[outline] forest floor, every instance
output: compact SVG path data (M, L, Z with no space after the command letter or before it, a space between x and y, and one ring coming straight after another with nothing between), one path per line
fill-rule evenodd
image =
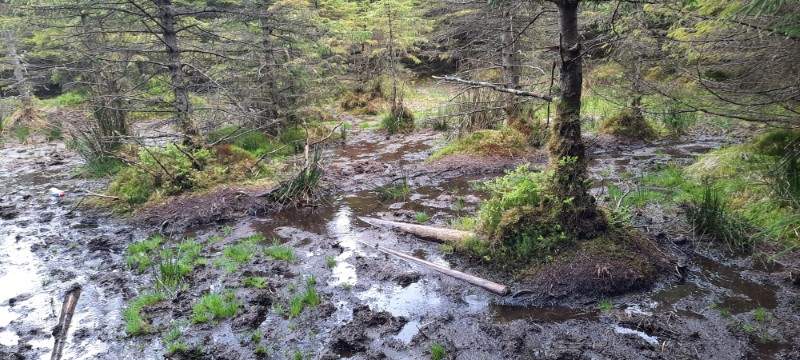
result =
M162 359L167 343L179 341L198 352L176 351L172 358L252 359L265 352L272 358L430 359L432 347L441 346L452 359L600 359L794 359L800 352L800 323L797 318L799 288L787 279L793 264L763 266L752 257L733 257L694 238L683 217L654 204L636 211L632 221L687 270L684 281L668 273L651 289L603 300L563 297L539 302L538 297L500 297L423 268L377 252L373 244L406 252L435 263L509 285L515 293L527 289L523 280L489 269L477 262L443 250L438 244L362 223L359 215L414 222L424 213L431 218L426 223L446 226L452 219L475 212L483 194L470 187L470 181L494 177L522 162L543 165L547 158L538 151L516 159L457 156L430 163L425 159L441 142L443 134L424 130L394 137L355 125L344 144L331 145L326 152L325 182L334 189L321 206L262 213L247 210L251 203L244 200L229 208L220 203L248 197L245 191L227 189L147 209L129 219L77 206L84 191L101 191L105 183L73 176L81 159L58 143L0 149L0 216L0 359L49 359L63 294L77 283L83 288L67 338L63 359ZM133 338L126 335L122 312L130 300L152 285L153 275L131 272L125 261L127 245L161 230L175 242L190 237L202 246L201 256L209 261L196 266L174 297L144 309L154 331ZM677 139L646 143L624 143L608 137L589 137L595 193L602 200L606 184L623 182L669 162L690 163L695 156L733 141L729 134L695 133ZM215 264L227 247L252 234L264 234L266 247L274 240L294 251L294 261L277 261L260 252L231 272ZM209 323L192 323L192 306L204 293L231 290L242 304L234 317ZM321 299L291 314L292 299L313 286ZM66 198L57 202L46 193L51 186L66 190ZM265 286L247 287L242 284L246 277L265 277ZM207 211L194 220L187 206ZM170 329L177 329L179 335L164 339ZM408 191L401 189L405 177Z

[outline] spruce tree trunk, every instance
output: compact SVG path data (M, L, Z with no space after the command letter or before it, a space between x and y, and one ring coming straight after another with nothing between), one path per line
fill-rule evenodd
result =
M506 22L505 27L501 36L502 48L501 52L502 56L503 76L506 87L513 89L518 89L520 81L520 67L521 63L517 47L517 42L514 35L513 22L513 15L510 7L505 7L503 14L503 18ZM506 98L506 125L509 125L509 121L516 115L515 96L510 94Z
M185 142L191 144L195 144L198 133L196 128L191 118L192 107L189 98L187 86L184 78L181 57L181 53L178 41L176 27L176 15L174 7L171 0L157 0L156 4L159 10L158 16L162 30L162 39L166 46L166 50L168 57L167 66L170 74L171 82L174 98L173 108L176 121L185 138Z
M588 193L589 187L585 149L581 136L580 108L581 104L582 76L581 46L578 28L578 0L562 0L557 3L559 10L559 21L561 36L560 48L561 64L560 80L562 93L557 106L557 113L554 121L549 144L550 166L554 174L552 189L561 204L556 204L561 207L559 219L564 230L580 238L590 238L605 230L606 224L604 217L596 206L595 199Z

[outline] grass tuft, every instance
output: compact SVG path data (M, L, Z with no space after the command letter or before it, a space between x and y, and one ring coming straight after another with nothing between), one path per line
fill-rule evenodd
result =
M430 348L431 356L431 360L443 360L447 357L447 353L445 347L442 345L438 343L433 343Z
M284 245L280 245L276 243L264 249L264 254L269 257L275 260L285 261L289 262L293 262L296 258L294 251L292 248Z
M151 306L165 299L161 293L144 293L135 298L131 301L123 312L123 319L125 323L125 327L126 333L130 336L135 336L144 334L152 331L152 327L142 312L146 307Z
M204 323L212 321L216 321L232 317L236 315L241 304L236 298L234 293L229 291L223 294L211 293L202 296L198 302L193 306L192 313L192 321L195 323Z

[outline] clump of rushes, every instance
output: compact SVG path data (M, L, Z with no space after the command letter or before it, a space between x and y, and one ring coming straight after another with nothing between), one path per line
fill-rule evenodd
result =
M264 277L260 277L252 276L244 279L242 283L245 287L250 288L263 289L267 287L267 279Z
M433 343L430 348L431 356L431 360L444 360L447 356L446 350L444 346L438 343Z
M156 275L157 286L162 290L167 291L173 291L179 287L186 276L189 275L196 265L200 262L199 255L202 250L202 245L193 239L186 239L180 243L174 248L168 248L161 251L159 257L158 273Z
M126 333L130 336L135 336L147 333L152 330L151 326L142 313L145 308L164 300L164 296L160 293L144 293L133 299L128 306L123 312L123 319L125 322Z
M205 323L211 321L217 321L235 316L238 311L240 304L234 293L229 291L222 294L214 293L207 294L201 297L197 303L193 306L192 313L192 321L195 323Z
M182 334L180 328L177 326L175 326L164 336L163 341L165 345L166 355L171 355L177 352L183 352L188 351L189 347L181 338Z
M287 246L274 243L273 245L268 247L264 249L264 254L272 259L291 262L295 260L295 254L293 249Z
M320 297L316 289L316 280L314 276L309 276L306 281L306 288L304 292L295 296L290 300L289 309L289 318L293 318L299 316L302 312L305 306L314 307L318 306L321 302Z
M395 200L406 199L410 193L411 190L406 178L402 178L402 182L394 182L388 185L380 187L377 190L379 196L381 200Z
M125 259L127 266L140 272L144 272L152 265L155 252L161 245L164 241L163 237L159 235L153 235L148 238L131 244L127 247L127 253Z
M724 243L733 251L748 251L754 246L757 238L755 233L745 221L730 213L718 189L707 183L700 198L691 200L687 214L695 233L702 236L708 236Z
M228 272L233 272L237 269L239 265L245 264L251 261L257 250L257 242L263 240L263 236L259 235L255 235L253 236L241 239L238 243L225 247L223 251L223 257L217 261L217 264Z
M609 299L602 299L598 304L598 309L602 312L606 313L611 311L612 309L613 311L613 305Z
M430 220L430 216L427 213L423 212L416 212L415 215L415 220L419 223L425 223L429 221Z
M327 256L325 257L326 267L330 268L334 268L336 266L337 262L336 258L333 256Z

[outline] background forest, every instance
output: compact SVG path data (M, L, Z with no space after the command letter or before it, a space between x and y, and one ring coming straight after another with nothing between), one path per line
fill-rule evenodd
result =
M578 1L447 0L443 1L387 0L0 0L0 142L10 185L29 178L13 175L16 149L46 149L54 143L79 156L79 165L58 170L60 176L87 182L75 186L83 198L68 210L103 211L131 221L140 232L125 242L116 258L130 278L121 313L124 337L160 340L159 352L178 358L199 358L223 350L204 351L198 338L184 339L186 331L233 319L236 336L247 333L230 357L368 356L377 348L391 357L390 345L369 343L406 328L394 312L381 322L380 336L346 338L352 329L325 323L284 343L270 331L294 333L305 325L304 308L334 314L330 299L358 283L328 280L336 290L317 290L318 267L330 269L323 278L341 276L362 253L339 243L318 250L324 260L304 265L292 245L280 240L279 224L252 235L234 222L255 215L302 231L317 226L342 238L337 220L346 206L350 217L381 215L462 235L430 248L454 265L541 295L525 305L590 305L605 317L620 305L610 297L686 282L687 274L712 272L749 305L716 300L701 305L734 334L705 349L707 356L745 336L740 355L800 352L789 313L796 308L797 252L800 245L800 2L791 0ZM787 283L768 300L722 275L721 263L747 267L779 265ZM394 356L461 358L459 341L447 336L455 327L409 343ZM667 338L690 327L654 331L639 323L633 328L648 336ZM0 205L0 219L17 218L13 205ZM281 319L279 330L264 330L270 315ZM418 330L433 323L406 313ZM696 356L675 348L667 357ZM266 261L279 276L261 271ZM628 350L612 347L612 359ZM696 262L695 251L712 259ZM63 191L53 187L49 192L63 198ZM503 347L506 357L519 354ZM169 316L158 310L171 305Z

